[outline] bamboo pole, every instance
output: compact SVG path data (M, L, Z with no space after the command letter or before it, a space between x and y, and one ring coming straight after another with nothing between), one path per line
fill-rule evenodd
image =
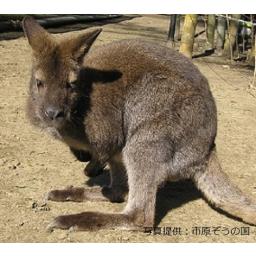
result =
M194 39L198 15L194 14L187 14L185 17L183 28L183 32L182 32L180 49L179 51L189 58L192 58Z
M228 46L229 48L229 52L226 48L226 52L225 55L229 55L230 57L230 61L232 65L233 57L233 48L231 42L230 44L231 39L230 30L230 25L228 17L228 14L226 14L227 24L227 36L228 44L225 43L224 48L224 52L225 50L225 44L227 48Z
M252 87L255 88L256 73L256 35L255 33L254 42L254 50L252 49L254 56L254 74L253 78Z
M4 21L17 20L21 20L27 15L25 14L0 14L0 21ZM64 16L66 15L50 14L31 14L30 16L34 17L36 19L40 19L53 17Z
M214 49L215 30L216 24L216 17L213 13L213 15L208 15L207 24L207 50L211 50Z
M247 63L251 66L254 66L255 60L255 36L252 40L252 49L251 47L250 51L248 51Z
M240 21L235 20L227 20L228 29L227 34L228 32L228 36L225 42L224 46L223 55L231 58L232 60L233 58L233 51L235 47L236 39L238 30L239 22ZM235 19L240 19L241 15L239 14L232 14L231 17ZM226 18L228 19L228 17Z
M122 16L123 15L74 15L72 16L67 16L50 18L42 19L37 20L39 24L46 27L55 26L65 25L74 23L83 22L92 22L105 20L113 18L118 18Z
M222 54L223 49L225 40L226 23L226 19L224 17L218 16L217 27L216 45L216 50L219 55Z
M174 38L176 25L176 19L177 15L170 15L170 22L168 36L168 40L171 40L169 41L174 42Z
M92 22L105 20L122 17L121 16L123 15L62 15L64 16L49 17L42 19L37 19L38 23L44 27L51 27L67 25L81 22ZM7 21L1 21L0 24L0 32L15 31L20 31L21 29L21 25L20 20L9 20Z
M252 26L251 39L251 43L252 47L251 47L250 51L248 51L247 57L247 61L250 66L253 66L255 63L255 57L256 59L255 53L256 49L255 51L255 43L256 45L255 37L256 35L255 26ZM251 20L253 24L253 15L251 15Z
M175 33L174 37L175 41L179 41L181 38L180 24L181 22L181 15L179 14L177 15L176 16L176 22Z

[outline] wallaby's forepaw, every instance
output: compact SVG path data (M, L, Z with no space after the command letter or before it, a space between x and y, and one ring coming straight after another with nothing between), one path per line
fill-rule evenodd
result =
M65 189L61 190L51 190L46 196L46 200L57 201L62 201L60 202L66 201L70 201L81 202L85 200L85 189L80 187L76 187L70 186Z
M81 162L89 162L85 168L84 170L84 174L89 177L95 177L103 173L104 166L101 166L97 161L93 160L91 155L88 151L80 150L75 149L71 147L70 149L73 154L76 158L78 160Z
M103 167L97 163L93 162L89 162L85 168L84 170L84 174L89 177L94 177L98 176L103 173L103 171L104 167Z
M67 215L62 215L55 218L47 227L48 231L52 231L55 229L71 229L75 231L82 230L87 231L103 229L117 229L115 228L125 229L136 230L137 228L132 225L130 221L128 216L123 214L106 214L95 212L84 212L79 214Z

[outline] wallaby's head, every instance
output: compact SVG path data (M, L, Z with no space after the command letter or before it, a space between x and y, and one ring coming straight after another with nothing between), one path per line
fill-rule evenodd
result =
M48 127L60 128L67 122L72 121L72 112L77 111L77 103L80 96L81 98L81 88L79 82L79 74L82 67L83 58L89 50L91 46L101 31L101 29L93 29L72 38L69 38L62 40L56 38L39 25L33 18L28 16L24 18L22 23L25 34L32 49L33 55L32 73L30 85L30 108L33 108L34 119L36 119Z

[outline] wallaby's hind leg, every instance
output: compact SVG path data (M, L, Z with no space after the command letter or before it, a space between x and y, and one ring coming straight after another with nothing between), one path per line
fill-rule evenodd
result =
M128 201L123 213L131 217L132 222L131 226L146 227L153 227L155 223L155 212L156 196L158 188L166 179L165 175L164 164L156 157L158 155L154 153L159 149L155 148L148 148L148 143L140 144L140 147L133 145L130 146L125 149L124 157L124 161L126 165L128 176L129 192L128 197Z
M59 216L49 225L49 229L59 228L64 229L74 228L77 230L95 230L105 228L118 229L140 230L144 227L153 227L154 225L156 195L158 187L165 179L165 174L166 172L163 168L164 165L161 159L156 159L158 149L157 147L151 148L147 148L147 143L141 143L140 146L136 145L131 145L124 150L124 161L127 171L128 176L129 192L128 201L127 205L122 213L114 213L110 214L95 212L86 212L78 214ZM156 156L153 160L152 155Z
M101 187L83 188L85 187L75 187L71 186L61 190L54 190L50 191L47 195L47 200L58 201L73 201L77 202L88 201L104 201L119 202L123 202L127 193L128 189L127 184L127 177L125 168L122 162L121 156L117 156L109 161L111 182L109 186Z

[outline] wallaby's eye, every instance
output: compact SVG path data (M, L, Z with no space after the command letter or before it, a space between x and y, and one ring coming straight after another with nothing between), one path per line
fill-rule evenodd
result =
M75 90L77 87L77 85L75 81L73 82L67 82L66 85L66 89L73 90Z
M44 87L44 84L41 80L37 79L36 80L36 84L38 89Z

